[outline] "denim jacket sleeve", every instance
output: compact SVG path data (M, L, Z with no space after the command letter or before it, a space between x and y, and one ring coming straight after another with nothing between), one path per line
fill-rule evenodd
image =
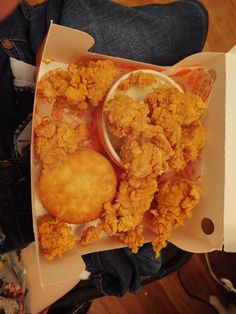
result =
M13 75L11 70L9 57L24 61L28 63L34 63L34 57L28 37L29 31L29 22L20 6L15 12L4 21L0 23L0 115L0 254L13 250L19 250L34 240L32 226L31 201L30 192L29 153L20 158L14 153L13 136L14 132L32 110L33 94L28 95L28 93L20 93L15 90L13 84Z

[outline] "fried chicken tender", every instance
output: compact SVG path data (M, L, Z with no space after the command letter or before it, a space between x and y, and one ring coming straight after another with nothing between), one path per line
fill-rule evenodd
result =
M174 169L179 171L180 170L184 169L189 161L194 161L199 157L201 149L204 147L206 140L205 130L203 126L200 122L199 122L192 125L185 127L182 128L181 138L179 143L174 150L174 154L170 161L170 166Z
M79 63L78 66L80 75L83 83L87 86L88 94L87 98L92 105L97 106L103 98L108 90L111 86L118 71L113 62L109 60L100 60L96 61L90 61L85 65Z
M59 122L54 122L51 118L47 118L42 121L42 124L35 129L35 151L39 156L43 163L43 168L55 167L66 158L67 153L72 153L78 148L79 138L75 130L69 125L65 123Z
M58 106L72 109L85 110L90 103L96 107L103 98L111 85L118 71L113 62L108 60L98 60L96 61L89 61L85 63L80 62L77 64L71 64L66 71L59 69L51 71L42 78L38 84L37 92L44 97L50 102L55 102Z
M160 250L165 246L165 242L170 235L172 228L182 224L184 224L184 219L192 217L192 210L198 203L200 199L200 193L201 191L199 187L191 182L186 180L175 178L169 178L162 181L164 182L159 182L159 190L156 196L157 203L158 205L156 209L150 210L146 218L146 223L152 230L159 235L153 240L153 247L157 255L159 255Z
M73 249L78 239L76 235L71 235L71 228L67 224L63 222L58 219L55 219L49 216L45 216L38 224L39 244L43 251L44 256L47 260L51 261L57 256L61 258L67 251Z
M156 108L153 113L152 116L152 121L163 128L164 132L164 133L170 144L173 147L179 143L181 136L181 129L182 131L181 125L178 121L178 117L173 115L173 114L166 109L158 108Z
M155 178L168 170L169 166L167 161L173 156L174 152L161 127L156 125L147 125L146 129L138 136L131 135L124 139L120 151L120 155L123 165L126 170L128 177L140 178L148 176L151 176Z
M50 71L40 80L38 84L37 91L40 95L44 97L50 102L56 102L58 106L64 107L75 108L81 110L87 109L87 104L86 99L88 95L88 91L86 86L79 79L76 85L72 80L71 74L67 71L59 69Z
M169 142L173 150L172 155L168 163L169 163L170 167L178 171L184 169L187 163L192 160L192 161L198 159L199 153L205 142L205 134L204 129L198 120L203 116L206 108L204 103L199 96L189 93L184 94L174 88L166 87L161 87L156 89L153 93L149 94L146 100L149 105L151 116L151 122L163 128L165 135Z
M126 90L130 88L135 85L136 86L138 87L151 86L151 85L156 83L156 79L155 75L149 73L145 73L141 71L138 72L130 74L128 78L120 82L120 83L118 87L121 90Z
M135 102L131 97L124 95L117 95L106 104L105 110L109 124L109 128L112 134L118 138L123 138L132 133L139 133L145 130L150 119L148 117L149 112L148 105L143 102Z
M195 160L198 158L200 150L204 147L206 140L205 130L203 126L199 121L198 123L182 129L181 144L183 147L183 152L184 158L186 162Z
M107 203L105 207L105 214L104 212L105 219L103 219L104 231L109 232L108 234L112 234L123 232L127 232L134 229L139 225L143 217L143 215L149 208L154 196L154 194L157 190L157 181L154 179L149 177L140 179L130 180L128 181L125 175L123 175L115 201L112 203ZM107 213L110 213L109 218L107 218Z
M64 94L65 94L66 90L68 89L70 80L70 76L68 72L60 69L53 71L51 71L48 73L38 82L37 91L42 95L50 102L52 102L56 100L56 98Z
M170 157L173 156L174 152L169 141L164 133L164 132L163 128L157 125L148 125L144 132L143 131L142 136L146 139L148 139L160 149L162 150L164 158L162 158L166 161L169 160ZM168 169L166 168L165 170L167 171Z
M124 167L129 177L139 178L143 178L147 176L151 176L156 177L163 173L163 165L164 159L163 150L156 145L142 137L136 138L131 136L126 138L121 148L120 154L122 161Z
M182 93L176 89L172 87L159 87L150 94L148 96L146 100L149 105L152 116L151 120L159 125L159 117L167 115L169 119L173 119L177 122L182 125L189 125L198 120L202 117L204 113L206 108L205 104L200 97L194 94L190 93ZM160 113L165 109L165 115ZM171 115L166 114L170 113Z

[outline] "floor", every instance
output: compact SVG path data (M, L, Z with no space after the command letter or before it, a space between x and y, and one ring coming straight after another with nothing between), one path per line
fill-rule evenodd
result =
M139 294L135 295L128 293L123 298L105 297L94 301L89 311L89 314L184 314L200 314L198 313L209 314L214 313L211 307L192 298L187 295L180 283L176 273L146 286L142 290ZM202 0L202 2L208 10L209 14L209 32L206 44L204 48L205 51L213 51L226 52L236 44L236 0ZM225 290L216 283L209 273L206 266L204 254L194 255L194 256L181 270L181 275L185 285L190 293L199 297L207 301L211 294L218 296L223 303L227 305L229 298ZM221 252L214 252L209 254L214 270L219 277L228 277L236 283L236 254L228 254ZM171 2L168 0L113 0L126 5L139 5L151 3L166 3ZM41 2L44 0L28 0L33 4Z

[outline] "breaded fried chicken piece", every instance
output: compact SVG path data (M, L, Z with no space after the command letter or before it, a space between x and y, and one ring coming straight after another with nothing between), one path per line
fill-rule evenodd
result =
M147 125L145 131L136 136L132 135L126 137L123 141L120 152L120 156L124 167L129 178L140 178L148 176L155 178L168 170L169 167L168 162L172 155L173 156L174 152L161 127L156 125Z
M201 149L204 147L206 141L205 130L203 126L199 121L198 123L185 127L183 127L179 144L175 147L174 152L174 154L170 161L170 166L174 169L178 171L184 169L186 165L189 161L194 161L199 157Z
M42 124L35 129L35 151L39 156L43 163L43 168L51 167L55 167L57 164L65 159L67 153L72 153L77 149L79 140L78 134L76 132L71 126L65 123L59 122L54 122L51 118L47 118L42 121Z
M165 242L170 235L172 228L185 223L183 221L187 218L191 218L192 214L192 209L198 204L200 197L200 188L189 181L172 177L171 178L166 179L159 183L159 190L156 196L158 206L155 210L150 210L145 219L146 223L152 231L156 232L158 235L154 240L152 244L155 251L158 256L160 251L165 245Z
M180 93L177 89L170 87L159 87L153 92L147 96L146 102L149 104L149 108L151 113L151 122L158 125L162 127L167 138L172 146L176 145L179 143L181 136L181 126L189 125L194 122L200 119L203 115L205 111L206 107L204 103L199 96L189 93Z
M73 249L78 239L76 235L71 235L71 228L66 223L54 218L50 217L51 216L46 216L38 223L38 227L39 243L43 251L44 256L48 261L52 260L57 256L61 258L67 251Z
M158 107L153 111L152 118L152 122L157 125L162 127L165 135L169 142L172 147L179 143L181 136L181 125L178 120L178 116L175 115L170 112L165 108Z
M109 128L112 134L118 138L122 138L132 133L139 133L145 130L147 124L150 120L148 117L149 112L148 105L143 102L135 102L131 97L124 95L117 95L106 104L105 110L109 124Z
M160 116L160 110L165 110L165 114L162 114L162 116L168 115L168 119L172 118L177 122L182 125L188 125L198 120L202 117L204 113L206 108L205 104L200 97L194 94L190 93L182 93L176 89L172 87L159 87L150 94L148 96L146 100L149 105L152 116L152 121L159 125L158 120ZM171 115L171 117L167 113L168 111Z
M80 76L82 81L85 85L87 87L88 93L87 99L93 106L97 106L103 98L108 90L111 86L118 71L113 62L109 60L101 60L93 61L89 60L86 64L80 63L77 64Z
M169 163L170 167L177 171L183 170L186 166L186 160L185 160L183 152L182 147L181 145L177 145L174 150L174 154L170 160Z
M141 222L143 215L149 208L154 196L154 194L157 190L157 181L154 179L149 177L140 179L131 180L127 180L125 175L123 175L115 201L106 205L105 218L107 215L108 209L112 214L109 220L104 219L104 230L111 230L110 234L114 234L116 232L126 232L135 228Z
M151 176L156 177L163 173L163 166L164 158L163 151L158 146L147 140L143 136L135 137L130 136L125 139L123 144L121 148L120 154L123 165L129 177L139 178L143 178L147 176Z
M103 230L110 236L112 236L116 234L117 232L118 221L118 217L117 215L120 205L119 203L115 203L113 204L109 202L104 204L104 210L102 218L103 226Z
M205 130L203 126L199 121L198 123L191 125L188 127L182 129L181 141L180 142L183 147L183 152L184 158L186 162L195 160L198 158L200 150L204 147L206 140Z
M169 166L168 164L169 160L174 154L174 150L173 150L169 141L164 133L164 132L163 128L157 125L150 125L152 124L148 125L144 132L143 131L142 135L145 139L150 141L160 149L162 150L163 157L163 161L162 166L163 164L163 169L165 172L168 171Z
M38 84L37 91L40 95L44 97L50 102L54 102L61 107L66 107L76 109L83 110L87 108L87 103L86 99L88 95L88 91L86 85L84 85L79 77L77 83L72 83L72 74L66 71L60 69L49 71L46 75L42 77Z
M150 86L156 83L156 76L152 74L148 73L145 73L141 71L138 72L130 74L128 78L120 82L119 86L117 87L121 90L126 90L132 87L133 86L139 87Z
M108 60L98 60L96 61L89 61L85 63L71 64L66 71L59 69L48 72L39 82L37 90L40 95L44 97L50 102L55 102L59 107L82 110L87 108L89 103L90 104L97 106L111 86L118 71L113 62Z

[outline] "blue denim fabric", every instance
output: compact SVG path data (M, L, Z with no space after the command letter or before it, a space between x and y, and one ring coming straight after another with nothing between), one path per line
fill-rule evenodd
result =
M163 5L159 4L133 8L128 8L114 3L108 0L49 0L45 3L33 8L24 2L17 8L13 14L0 24L0 160L15 158L13 147L13 134L18 125L32 112L33 98L25 92L25 96L13 89L13 77L10 67L9 56L33 64L35 60L35 56L52 20L56 23L86 31L95 37L96 43L92 50L100 53L163 65L171 65L188 55L201 51L205 42L208 25L208 17L206 11L198 0L184 0ZM28 169L29 159L14 159L9 163L0 163L0 254L12 250L20 250L33 240L33 235L31 219L30 192L30 181ZM124 249L121 253L112 253L102 252L98 254L104 271L110 267L111 275L120 277L121 289L118 294L122 295L127 287L133 291L137 291L139 285L136 270L127 278L130 283L123 287L123 280L118 273L114 275L114 270L119 268L119 254L129 260L129 264L135 269L139 255L134 256ZM4 48L4 39L11 40L14 44L10 49ZM156 261L155 272L159 266L161 261ZM108 279L109 275L104 275L104 284ZM148 262L147 270L153 271ZM112 290L104 292L112 294ZM128 270L122 273L128 274Z
M137 254L132 254L130 249L126 248L107 251L90 254L83 256L83 258L86 264L86 269L93 274L91 279L100 291L105 295L113 295L121 297L128 291L135 293L139 291L141 283L142 277L149 276L157 274L161 266L161 258L157 259L150 243L146 243L142 248L140 248Z

